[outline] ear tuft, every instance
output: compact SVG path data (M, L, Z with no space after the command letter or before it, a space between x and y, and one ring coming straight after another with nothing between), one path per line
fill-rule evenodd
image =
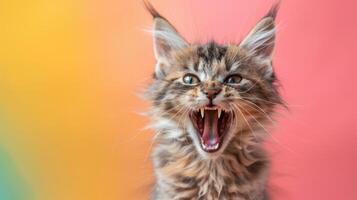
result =
M279 2L274 3L270 10L268 12L263 18L270 17L274 19L275 20L279 9L280 7L280 1L277 1Z
M157 18L163 18L161 14L156 10L148 0L143 0L144 5L147 11L151 14L154 19Z

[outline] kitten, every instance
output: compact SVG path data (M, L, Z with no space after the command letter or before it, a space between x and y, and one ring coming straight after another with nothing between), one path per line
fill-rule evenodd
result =
M148 97L152 103L151 114L154 128L157 132L153 154L153 162L156 179L155 191L153 199L158 200L264 200L268 199L266 188L266 183L269 165L269 160L261 144L266 134L264 126L270 121L275 107L283 104L277 89L276 79L272 66L272 55L275 37L275 19L278 8L277 4L260 20L249 34L238 44L219 44L212 42L205 44L190 44L182 37L169 21L159 14L149 3L145 2L146 7L154 19L153 31L154 47L154 53L157 61L153 82L148 91Z

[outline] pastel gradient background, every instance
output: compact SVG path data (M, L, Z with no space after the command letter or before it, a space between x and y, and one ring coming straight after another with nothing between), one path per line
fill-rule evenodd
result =
M112 200L127 199L134 200L147 199L153 179L149 156L152 132L141 130L149 120L136 114L147 109L147 104L137 96L150 80L154 63L151 36L144 30L150 28L152 19L145 11L140 0L12 0L0 2L0 200ZM357 44L357 3L352 0L283 0L278 18L278 29L275 62L275 68L283 86L282 92L290 107L290 112L284 111L279 116L279 126L274 129L273 138L266 142L273 160L270 189L275 200L337 200L357 200L357 108L356 104L357 70L356 62ZM177 0L173 1L151 0L155 7L174 24L189 41L205 41L212 39L219 41L239 41L269 8L273 1L263 0Z

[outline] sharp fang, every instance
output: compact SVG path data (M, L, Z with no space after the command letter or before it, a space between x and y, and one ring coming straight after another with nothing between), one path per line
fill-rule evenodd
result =
M201 117L204 118L204 109L202 108L200 109Z
M218 109L218 118L220 118L221 117L222 109Z

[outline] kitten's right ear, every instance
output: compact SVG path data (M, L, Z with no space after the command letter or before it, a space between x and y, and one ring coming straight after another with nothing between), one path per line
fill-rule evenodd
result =
M153 40L154 54L157 61L156 76L160 76L165 74L166 69L163 68L167 68L170 66L164 66L168 61L171 57L171 53L177 50L182 49L188 46L188 44L186 41L170 23L168 20L161 16L149 2L144 0L144 3L146 8L154 18L154 22L152 31L153 33Z

